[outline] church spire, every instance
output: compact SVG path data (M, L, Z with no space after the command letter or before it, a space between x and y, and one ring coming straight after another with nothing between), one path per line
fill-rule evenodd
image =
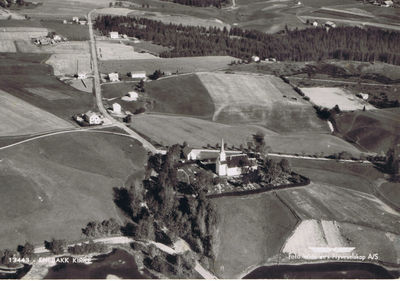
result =
M221 142L220 157L219 156L220 161L226 161L226 155L224 147L224 141L222 138Z

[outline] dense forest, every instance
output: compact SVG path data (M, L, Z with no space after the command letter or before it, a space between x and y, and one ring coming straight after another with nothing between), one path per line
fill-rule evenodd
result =
M224 5L228 4L229 2L229 0L162 0L189 6L202 7L208 7L212 6L215 7L220 8Z
M254 30L245 30L235 27L229 30L212 27L200 27L165 24L161 22L142 18L102 16L96 19L96 26L104 35L111 31L115 31L144 40L152 41L157 44L173 48L160 54L161 57L181 57L219 55L229 55L237 58L248 59L255 54L263 59L273 57L281 61L316 61L324 59L334 59L364 61L380 61L392 64L400 65L400 32L369 28L347 27L332 28L328 31L324 28L310 28L302 30L288 30L280 34L267 34Z

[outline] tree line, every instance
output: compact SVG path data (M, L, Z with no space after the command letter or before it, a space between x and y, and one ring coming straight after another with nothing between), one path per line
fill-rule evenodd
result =
M218 8L222 8L223 5L229 4L229 0L162 0L189 6L202 7L210 7L210 6Z
M392 64L400 65L400 32L372 28L344 27L332 28L328 31L324 28L309 28L301 30L286 30L282 33L268 34L255 30L247 30L236 27L230 29L213 27L187 26L172 24L167 24L157 21L141 18L117 16L101 16L96 19L95 27L106 35L109 31L114 31L171 48L171 50L165 51L160 54L161 57L180 57L201 56L228 55L245 60L250 59L254 54L262 59L273 57L281 61L317 61L325 59L333 59L363 61L379 61Z

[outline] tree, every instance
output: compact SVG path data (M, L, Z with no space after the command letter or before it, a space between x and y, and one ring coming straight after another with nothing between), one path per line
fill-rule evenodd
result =
M161 70L156 70L154 73L149 76L150 79L155 80L156 80L163 76L164 74L165 73L161 72Z
M22 258L32 258L34 255L34 246L28 242L26 242L25 245L20 247L19 250L20 254Z
M264 153L265 151L265 145L264 134L261 132L257 132L257 133L253 135L253 140L255 147L255 151L257 152Z
M291 169L289 161L286 159L282 159L279 163L280 166L283 172L288 173L292 172L291 171Z
M66 241L62 239L58 240L57 240L53 238L51 242L45 241L45 248L47 249L54 254L59 255L59 254L63 254L66 246Z

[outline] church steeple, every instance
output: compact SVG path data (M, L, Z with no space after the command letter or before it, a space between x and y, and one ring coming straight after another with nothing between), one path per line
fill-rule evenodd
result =
M222 138L221 145L219 160L222 162L223 161L226 161L226 155L224 147L224 141Z

